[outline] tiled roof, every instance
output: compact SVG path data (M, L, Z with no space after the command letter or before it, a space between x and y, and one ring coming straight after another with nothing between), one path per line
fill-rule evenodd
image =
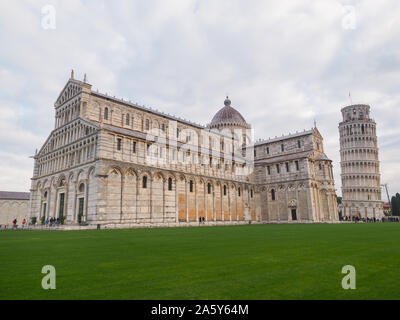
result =
M29 200L30 198L30 193L28 192L16 192L4 191L0 191L0 199L5 200Z
M261 145L274 142L280 141L288 139L302 136L309 135L313 133L314 129L309 129L311 130L306 130L302 132L298 132L293 134L286 135L280 136L282 137L277 137L270 139L259 140L255 142L255 146Z
M330 162L330 159L325 155L327 154L322 154L320 155L315 159L320 160L329 160Z
M133 130L122 128L107 124L103 124L102 127L103 128L113 132L125 135L150 141L155 141L153 135L140 132Z
M92 92L91 90L92 95L107 99L116 102L132 107L136 108L140 110L148 112L179 122L184 123L188 125L196 127L200 129L204 129L205 127L197 123L192 122L188 120L178 117L147 107L132 103L132 102L121 99L120 99L103 94L92 90Z

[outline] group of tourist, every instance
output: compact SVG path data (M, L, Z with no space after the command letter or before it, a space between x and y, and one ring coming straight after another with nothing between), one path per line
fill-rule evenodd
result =
M60 224L61 224L60 220L59 218L55 218L51 217L50 220L47 216L47 220L46 218L45 223L46 227L52 227L52 226L54 227Z
M398 218L390 219L394 217L386 217L385 217L381 219L378 219L374 217L372 218L364 218L366 217L361 218L356 216L348 217L350 216L344 216L346 217L341 217L340 221L351 221L356 223L359 222L371 223L380 222L400 222Z
M18 227L17 222L18 222L16 218L14 218L13 222L12 220L12 225L13 229L17 229ZM23 229L29 225L28 221L24 218L22 221L22 229ZM2 229L6 230L7 229L7 225L0 225L0 230Z
M26 219L24 218L22 221L22 229L26 228L24 227L29 225L28 224L28 223ZM16 229L17 227L17 221L16 217L13 221L13 228Z
M48 227L54 227L61 224L61 222L59 218L47 218L45 221L45 226ZM28 222L28 220L24 218L21 222L21 228L24 229L29 227L30 226L35 224L31 218L31 222ZM17 218L14 218L12 222L12 229L18 229L18 222ZM0 225L0 230L6 230L8 229L8 225Z
M340 221L353 222L357 223L358 222L372 223L379 222L400 222L400 218L398 217L386 217L381 219L373 218L362 218L354 216L350 217L348 216L344 216L346 217L340 217ZM61 222L59 218L55 218L51 217L52 218L47 218L45 221L45 226L48 227L54 227L60 224L61 224ZM22 229L29 226L29 225L28 221L24 218L22 221ZM18 229L17 220L16 218L12 221L13 225L13 229ZM199 224L204 224L205 222L205 217L199 217ZM3 229L7 229L7 225L2 226L1 224L0 226L0 230Z

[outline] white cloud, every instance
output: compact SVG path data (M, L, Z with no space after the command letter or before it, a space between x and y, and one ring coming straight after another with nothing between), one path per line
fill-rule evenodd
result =
M392 191L400 191L398 171L400 141L395 139L400 133L398 124L400 97L398 90L400 59L399 27L400 3L394 0L377 1L288 1L227 1L137 1L29 0L0 3L0 42L5 44L0 52L0 139L5 156L26 157L39 148L53 127L53 103L67 80L71 68L76 69L76 77L82 78L85 72L93 88L206 124L223 104L224 96L228 93L233 104L254 127L256 137L271 137L311 127L315 117L319 128L325 139L325 152L334 160L336 185L340 194L339 138L337 126L341 119L340 108L349 103L348 92L352 92L353 102L371 103L373 116L377 122L381 152L382 182L388 182ZM3 178L0 182L0 189L5 189L14 176L21 177L26 174L26 182L20 184L20 189L28 189L32 169L31 162L16 162L1 166ZM51 3L56 8L57 30L41 29L41 7ZM354 5L357 25L354 30L342 28L343 5Z

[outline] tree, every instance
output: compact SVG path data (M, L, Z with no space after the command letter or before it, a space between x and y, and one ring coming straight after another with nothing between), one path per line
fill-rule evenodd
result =
M400 216L400 195L399 193L395 193L397 194L391 198L392 210L392 215L396 216Z
M341 204L342 202L342 197L338 196L337 197L337 204Z

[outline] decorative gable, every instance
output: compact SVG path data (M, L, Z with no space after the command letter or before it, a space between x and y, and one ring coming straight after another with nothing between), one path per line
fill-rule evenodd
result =
M36 156L39 157L49 153L53 151L55 146L54 143L55 143L55 139L58 135L63 133L69 130L73 130L74 127L80 126L84 126L84 128L89 130L90 131L95 131L99 130L99 126L91 122L81 118L79 118L72 122L66 126L61 127L52 131L39 151ZM78 137L79 140L82 137ZM84 134L87 135L87 133Z
M323 138L321 134L317 128L316 126L313 130L313 134L322 140L323 140Z
M59 95L54 106L57 107L61 105L70 99L79 94L82 92L82 87L83 83L80 81L73 79L69 79L69 80Z

